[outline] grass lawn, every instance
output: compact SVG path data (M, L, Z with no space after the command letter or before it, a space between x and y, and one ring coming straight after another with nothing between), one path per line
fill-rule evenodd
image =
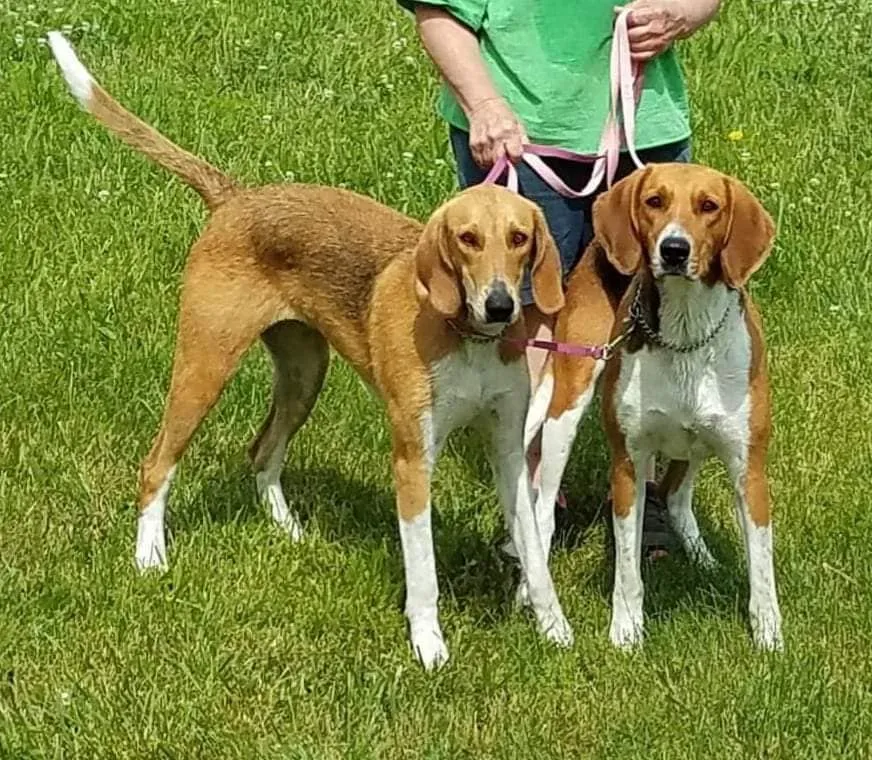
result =
M566 481L572 503L553 564L556 586L578 639L570 652L547 647L511 603L516 569L500 555L501 519L483 456L475 440L460 435L443 457L435 485L437 553L443 627L453 659L444 671L427 676L410 656L402 613L403 579L389 468L389 441L381 410L354 373L337 360L313 417L290 447L285 485L304 518L308 539L295 547L282 538L256 504L245 450L267 408L271 368L262 348L254 349L183 461L170 505L171 572L138 579L132 567L137 467L156 429L169 376L181 268L205 213L196 194L118 143L74 105L40 37L65 25L82 58L116 96L172 138L248 182L292 180L348 186L422 219L455 188L445 130L432 113L436 79L406 18L389 1L208 0L0 2L0 738L2 758L258 758L872 757L872 518L868 483L872 467L872 256L871 5L865 0L732 0L713 26L681 48L694 104L695 158L746 180L779 222L777 249L752 285L768 331L776 430L770 468L776 516L776 562L787 650L771 657L753 652L746 628L746 573L728 487L719 465L704 470L696 496L704 531L722 567L705 574L677 555L647 570L648 639L644 651L627 657L608 645L608 530L597 509L607 487L605 446L596 422L587 421Z

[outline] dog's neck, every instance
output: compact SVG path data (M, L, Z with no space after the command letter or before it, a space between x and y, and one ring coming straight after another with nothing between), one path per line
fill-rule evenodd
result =
M730 289L721 281L710 285L698 280L689 280L677 277L666 277L657 282L656 287L659 297L659 308L658 313L660 334L664 341L672 344L687 345L703 341L717 329L725 317L725 312L738 303L738 293Z
M693 281L677 277L668 277L656 280L649 276L643 276L637 286L640 290L638 297L641 316L663 343L672 346L690 346L706 342L724 327L723 321L730 318L733 311L738 315L739 294L721 282L710 284L697 280Z

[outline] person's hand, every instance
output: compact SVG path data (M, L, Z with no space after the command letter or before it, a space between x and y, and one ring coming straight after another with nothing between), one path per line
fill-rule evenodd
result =
M614 9L616 13L626 9L631 10L628 19L628 36L632 60L638 62L646 62L667 50L674 41L688 35L692 30L681 3L674 0L635 0L625 6Z
M470 151L475 162L484 169L488 169L504 155L514 163L521 159L524 144L528 142L525 130L507 104L500 98L490 98L482 102L472 109L468 117L470 128Z

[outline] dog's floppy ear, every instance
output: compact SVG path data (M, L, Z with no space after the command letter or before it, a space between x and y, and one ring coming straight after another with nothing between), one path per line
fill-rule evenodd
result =
M724 282L732 288L742 288L752 275L761 267L770 252L775 232L775 226L771 217L761 204L742 183L733 178L727 178L726 182L729 201L730 222L724 245L721 251L721 265Z
M556 313L563 307L565 302L562 284L562 267L558 250L543 213L537 205L534 212L535 221L534 248L531 269L531 281L534 300L538 308L543 314L550 315Z
M457 273L451 261L447 247L447 231L444 219L444 209L439 209L429 218L415 251L416 279L416 292L420 302L428 301L433 309L443 317L450 318L456 317L461 307L461 292Z
M638 267L642 258L642 244L639 237L637 210L642 182L648 171L647 169L640 169L621 180L597 198L593 206L593 223L595 238L603 248L611 264L624 275L631 275Z

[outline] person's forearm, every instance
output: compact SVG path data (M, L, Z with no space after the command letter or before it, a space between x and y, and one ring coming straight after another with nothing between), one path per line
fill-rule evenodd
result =
M415 13L418 30L424 48L455 95L468 118L482 102L499 98L480 53L478 39L472 31L449 13L441 9L425 5L417 5Z
M720 8L721 0L675 0L676 4L679 6L684 17L688 28L682 37L687 37L691 35L714 18Z

